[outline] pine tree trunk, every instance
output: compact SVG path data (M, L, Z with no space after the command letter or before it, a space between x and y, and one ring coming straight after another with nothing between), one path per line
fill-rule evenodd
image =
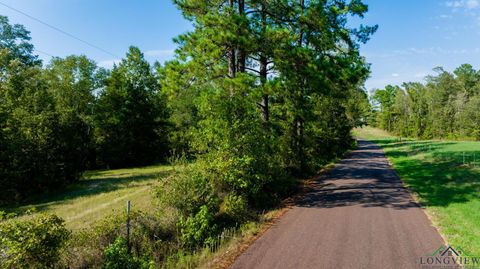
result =
M240 45L237 49L237 66L238 64L237 71L240 72L245 72L246 60L245 50ZM240 16L244 15L245 11L245 4L244 0L238 0L238 13Z
M300 116L297 120L296 129L297 127L297 143L298 157L300 161L300 173L305 167L305 162L304 149L303 151L304 145L304 126L305 120L301 117ZM303 38L304 34L302 25L299 25L299 31L298 44L297 44L299 48L303 47ZM299 3L301 11L300 16L303 16L304 8L304 0L299 0ZM301 87L305 86L302 80ZM301 65L301 63L298 64Z
M235 52L235 49L233 45L234 44L230 44L228 48L227 54L228 60L228 75L231 79L235 78L236 74ZM233 13L234 4L233 0L228 1L231 12L230 10L230 14L232 17ZM230 87L230 95L233 96L234 94L234 89L233 85L231 86Z
M260 65L259 69L260 75L260 79L262 87L266 87L265 86L267 82L267 77L268 59L265 51L261 51L260 60ZM262 112L262 118L264 122L268 122L269 120L269 95L265 93L262 98L261 106ZM265 0L262 1L262 7L261 5L262 11L261 15L262 19L262 36L265 36L266 28L266 9Z

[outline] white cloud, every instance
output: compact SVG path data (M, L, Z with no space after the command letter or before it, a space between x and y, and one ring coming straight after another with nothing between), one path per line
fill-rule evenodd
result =
M118 59L109 59L111 60L107 60L101 61L97 64L101 67L107 68L109 69L113 68L114 63L115 64L117 64L122 60Z
M398 77L401 76L397 73L394 73L393 72L392 77Z
M149 50L145 52L146 57L147 56L154 57L170 57L174 55L174 49L167 49L165 50Z
M428 74L425 72L420 72L418 73L417 73L413 76L416 78L425 78Z
M458 55L467 55L480 54L480 47L467 49L463 48L453 49L447 49L440 47L432 47L420 48L412 47L410 48L394 50L389 52L379 53L366 53L362 54L368 59L370 58L377 59L389 59L394 58L396 59L414 56L442 56L447 55L445 56ZM392 74L393 77L396 73Z
M461 8L470 10L480 8L480 0L458 0L454 1L448 1L446 2L446 6L452 8L457 9Z

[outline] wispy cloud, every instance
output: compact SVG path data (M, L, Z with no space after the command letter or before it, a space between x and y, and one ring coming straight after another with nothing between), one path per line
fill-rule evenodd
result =
M110 59L108 60L101 61L97 64L101 67L110 69L113 68L114 63L115 64L117 64L122 60L118 59Z
M414 78L424 78L429 74L426 72L419 72L414 74Z
M398 77L401 76L397 73L394 73L393 72L392 77Z
M174 49L167 49L163 50L163 49L161 50L149 50L145 52L146 57L147 56L154 57L170 57L174 55Z
M394 58L410 56L421 56L419 55L426 56L451 55L465 55L480 54L480 47L468 49L447 49L440 47L433 47L421 48L411 47L411 48L392 50L391 52L379 53L363 53L368 58Z
M448 1L446 2L446 6L451 8L458 9L466 9L470 10L480 8L480 0L458 0L454 1Z
M454 17L451 15L446 14L442 14L438 16L440 17L438 18L443 19L450 19Z

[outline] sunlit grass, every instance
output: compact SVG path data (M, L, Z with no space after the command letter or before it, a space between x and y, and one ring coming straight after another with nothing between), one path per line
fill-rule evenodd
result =
M153 198L152 188L158 181L162 177L168 173L173 167L166 165L148 166L146 167L125 169L92 171L86 172L82 180L63 191L57 193L47 194L37 198L25 205L9 209L16 212L21 213L33 208L37 211L35 214L44 213L53 213L61 217L65 220L67 227L74 230L88 227L94 223L107 215L125 210L127 201L130 200L133 209L145 211L152 210L155 205Z
M381 146L406 185L417 194L420 201L425 207L435 225L452 246L460 246L471 255L480 256L480 142L466 142L430 140L424 141L409 139L400 139L385 132L377 129L367 127L354 130L354 135L360 138L370 140Z

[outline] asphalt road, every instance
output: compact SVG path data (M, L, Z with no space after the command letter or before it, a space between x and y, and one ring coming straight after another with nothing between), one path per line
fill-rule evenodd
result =
M414 201L386 160L383 152L378 146L366 141L359 141L359 147L337 165L325 178L314 183L309 191L304 197L261 237L248 248L236 261L231 268L333 268L337 269L346 268L391 269L408 268L422 268L420 258L432 253L445 243L423 211Z

